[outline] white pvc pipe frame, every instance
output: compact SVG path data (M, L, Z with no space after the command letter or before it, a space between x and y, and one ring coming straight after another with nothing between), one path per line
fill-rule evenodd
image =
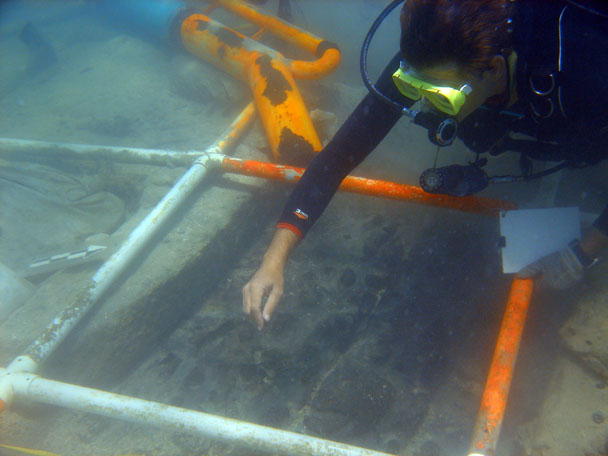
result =
M50 157L54 159L64 156L83 159L94 158L92 159L105 158L115 161L130 163L141 163L165 166L189 166L205 152L201 151L181 151L110 146L77 144L8 138L0 138L0 147L3 157L25 160L32 156Z
M9 369L16 368L21 371L36 372L39 364L52 353L90 309L108 290L142 251L163 225L175 212L183 202L201 182L209 170L220 168L224 155L212 152L208 152L196 160L192 166L155 207L130 234L119 250L106 261L95 274L79 295L74 303L65 308L51 323L39 337L28 347L23 355L19 357L9 365Z
M164 223L201 182L209 171L220 169L226 148L233 147L253 116L254 108L251 103L236 119L223 137L200 154L128 148L119 148L5 139L0 140L0 147L19 149L21 153L37 149L47 154L58 148L65 152L78 155L107 154L131 161L184 162L196 158L190 168L131 234L118 251L98 270L75 302L62 311L30 346L5 369L0 368L0 405L9 406L14 397L27 399L140 423L172 428L260 449L294 454L328 456L385 456L387 454L330 441L158 403L45 379L35 374L41 362L49 356L75 326L135 259Z
M223 152L234 146L253 118L255 111L253 103L249 104L234 121L220 139L206 149L204 153L197 158L189 169L164 197L130 234L119 250L104 263L77 297L75 301L64 309L26 350L23 355L18 357L8 366L8 370L33 373L37 372L39 364L49 356L93 306L126 270L165 223L203 180L209 170L220 169L224 158ZM130 149L138 156L159 155L159 151L147 151L143 149ZM87 146L77 145L80 151L96 149L100 146ZM0 394L0 401L4 399Z
M26 373L10 373L0 368L0 377L8 378L17 397L124 420L141 424L147 424L182 432L195 433L206 437L272 452L317 456L388 456L387 454L292 432L285 431L163 404L45 379L37 375Z

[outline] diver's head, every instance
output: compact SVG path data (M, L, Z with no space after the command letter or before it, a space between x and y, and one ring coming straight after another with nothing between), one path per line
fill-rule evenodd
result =
M507 89L508 64L506 57L512 53L511 36L511 0L406 0L401 13L401 33L400 46L403 59L410 71L404 78L405 84L412 84L420 89L422 97L431 92L420 82L427 82L431 85L459 90L465 87L466 99L460 108L454 109L457 113L451 113L461 120L480 106L491 96L503 94Z

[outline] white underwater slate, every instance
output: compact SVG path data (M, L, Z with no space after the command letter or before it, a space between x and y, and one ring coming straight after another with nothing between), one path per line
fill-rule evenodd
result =
M574 239L580 238L580 217L578 207L569 207L565 208L529 209L506 211L500 213L500 229L504 242L504 246L502 250L503 273L515 273L525 266L546 255L562 248Z

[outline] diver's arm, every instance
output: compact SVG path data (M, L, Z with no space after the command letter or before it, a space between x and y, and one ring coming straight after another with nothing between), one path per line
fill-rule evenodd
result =
M370 154L385 137L401 116L401 111L369 93L360 103L323 150L312 160L285 206L277 227L289 229L302 238L322 214L336 192L344 178ZM391 97L399 97L402 104L412 104L400 95L392 81L392 75L399 65L399 53L386 68L376 84L381 91Z
M278 224L276 233L264 256L260 267L243 289L243 310L261 329L270 318L277 306L283 291L283 270L289 255L327 206L344 178L348 174L371 153L399 119L402 114L399 110L372 95L368 94L356 108L326 147L313 159L289 198ZM392 81L392 74L399 66L399 54L389 63L376 85L389 96L398 93ZM265 295L269 297L264 304Z
M243 310L257 325L258 329L262 330L265 322L269 321L271 316L278 304L283 292L283 271L290 252L296 247L300 239L291 229L278 228L263 258L261 265L249 282L243 288ZM265 295L267 299L263 309L262 304Z

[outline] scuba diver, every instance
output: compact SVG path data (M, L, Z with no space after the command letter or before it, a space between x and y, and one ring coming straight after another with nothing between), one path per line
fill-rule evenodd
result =
M388 64L375 85L370 82L366 70L367 48L375 31L387 15L404 0L394 0L378 18L365 39L361 55L361 69L364 81L370 92L355 109L329 143L312 161L288 200L260 267L243 289L243 310L262 329L276 308L283 291L283 272L288 256L323 212L344 178L371 153L404 114L427 129L431 141L439 146L448 145L458 136L474 153L495 155L508 151L521 153L521 176L488 176L484 170L485 158L479 158L472 164L432 168L421 175L421 187L427 192L463 196L479 192L490 183L535 179L566 167L576 168L594 164L608 156L608 15L590 2L570 0L406 0L401 11L400 51ZM538 277L541 286L557 289L567 288L580 280L585 269L595 263L598 254L608 243L608 205L580 241L576 240L521 270L519 277ZM533 172L533 160L556 161L558 165L540 172Z

